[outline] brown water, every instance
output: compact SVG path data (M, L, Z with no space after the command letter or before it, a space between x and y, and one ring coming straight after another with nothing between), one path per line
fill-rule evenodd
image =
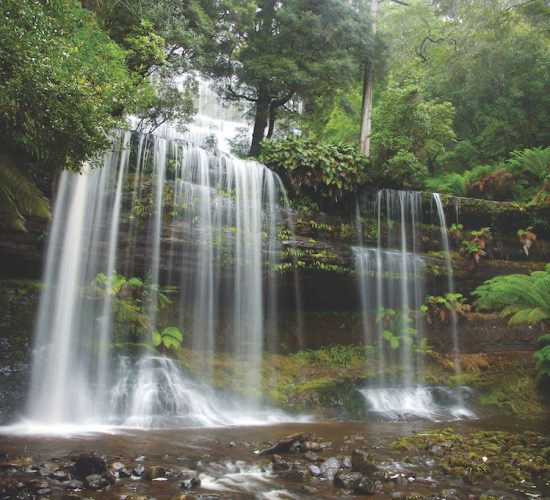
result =
M434 496L446 488L455 488L460 498L493 491L519 498L528 498L522 492L500 485L466 485L461 480L448 478L428 463L424 466L408 465L405 457L387 448L395 438L446 426L465 433L481 430L503 430L514 432L529 430L547 433L549 429L548 419L522 420L501 417L497 419L461 421L437 423L423 421L415 422L341 422L299 423L252 427L239 427L157 430L121 430L114 434L103 433L84 436L54 436L0 435L0 451L7 461L27 457L36 464L72 454L77 451L90 451L107 457L107 462L119 460L130 469L139 463L147 467L158 465L186 475L186 471L198 471L203 484L192 493L200 498L210 498L213 494L220 498L301 498L305 497L332 498L341 495L342 490L335 489L329 480L313 479L304 482L269 474L271 459L255 453L284 436L298 432L313 433L326 442L332 442L332 446L318 455L324 458L347 455L355 448L366 447L381 461L388 461L384 465L391 474L404 474L405 484L400 486L399 491ZM83 498L122 498L132 495L169 499L183 494L181 480L150 481L127 478L118 481L106 491L91 493L87 490L80 492ZM396 487L384 494L371 498L389 498ZM550 496L550 490L543 485L541 493ZM286 455L285 459L292 461L293 455Z

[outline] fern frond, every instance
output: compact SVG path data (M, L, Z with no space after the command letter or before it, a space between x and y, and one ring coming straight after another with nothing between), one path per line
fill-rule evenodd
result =
M12 160L6 154L0 154L0 177L3 181L0 185L0 213L6 225L14 229L22 231L26 231L25 220L25 215L34 215L48 220L51 216L50 205L48 200L44 196L40 190L31 180L21 173Z

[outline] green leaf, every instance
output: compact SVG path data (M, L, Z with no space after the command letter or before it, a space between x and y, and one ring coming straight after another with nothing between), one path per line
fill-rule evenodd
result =
M154 346L156 347L160 346L160 345L162 341L163 340L161 335L158 331L154 331L152 334L152 341Z

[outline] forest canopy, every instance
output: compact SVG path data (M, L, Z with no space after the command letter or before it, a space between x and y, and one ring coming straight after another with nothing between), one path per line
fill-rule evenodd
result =
M537 161L543 163L550 141L550 8L544 0L432 0L389 1L367 0L190 0L142 0L135 2L116 0L4 0L0 6L0 156L3 170L18 171L9 177L33 182L60 169L80 170L83 164L109 147L109 137L131 113L139 118L141 131L152 131L167 120L181 128L191 121L195 111L197 75L212 79L226 99L244 102L251 128L247 149L238 153L259 156L263 139L277 140L292 132L326 145L327 152L343 143L357 150L363 106L365 68L371 69L373 90L371 145L369 156L354 164L382 174L386 187L424 189L428 187L453 194L474 193L466 185L489 186L480 196L492 198L501 197L509 163L523 157L522 151L541 151ZM2 213L18 210L44 215L43 201L32 209L33 188L23 196L6 187L0 194ZM505 197L523 201L546 200L549 166L544 163L535 176L537 185L525 190L512 189ZM373 179L373 175L362 172L356 178ZM490 192L496 184L500 194Z

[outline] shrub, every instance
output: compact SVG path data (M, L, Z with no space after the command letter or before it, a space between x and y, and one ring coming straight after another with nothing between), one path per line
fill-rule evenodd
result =
M367 157L359 153L354 146L321 142L308 137L301 137L290 135L280 140L264 140L262 144L262 153L259 159L269 167L279 174L292 195L306 195L317 201L323 201L336 202L348 195L356 192L359 187L367 181L372 179L369 173L369 162Z

